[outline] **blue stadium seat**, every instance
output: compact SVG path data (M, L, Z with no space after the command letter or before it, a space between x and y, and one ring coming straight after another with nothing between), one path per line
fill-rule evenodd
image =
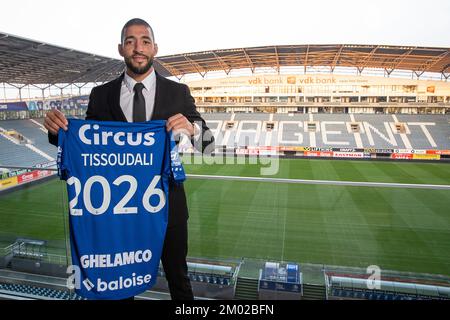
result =
M6 284L2 283L4 284L0 284L0 289L7 291L32 295L39 297L57 299L68 300L72 299L73 300L86 300L79 296L74 293L70 293L66 291L51 289L19 284Z

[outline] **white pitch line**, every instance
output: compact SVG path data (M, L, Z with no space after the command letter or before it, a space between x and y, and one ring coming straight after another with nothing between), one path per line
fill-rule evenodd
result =
M228 176L213 175L209 175L187 174L187 177L196 179L217 180L246 181L271 182L278 183L304 184L321 185L353 186L372 187L402 188L417 189L431 189L450 190L450 185L417 184L397 183L368 182L346 181L320 180L291 179L279 178L257 177Z

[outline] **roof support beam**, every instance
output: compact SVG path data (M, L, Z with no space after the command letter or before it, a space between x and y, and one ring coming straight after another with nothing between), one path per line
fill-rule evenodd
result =
M417 77L418 80L422 74L423 76L423 73L426 71L414 71L414 73Z
M392 64L392 70L393 70L397 69L400 64L418 47L414 47L416 48L413 48L404 53L400 56L395 59L394 60Z
M227 64L223 61L224 60L213 51L212 52L212 53L218 62L219 64L228 76L232 68Z
M395 69L390 69L384 68L384 70L387 75L387 77L390 77L390 75L394 70Z
M198 73L200 74L202 78L204 78L207 72L204 68L195 61L186 56L185 54L184 57L194 68L197 72Z
M5 103L7 101L6 94L6 87L4 81L3 83L3 87L4 101Z
M304 67L304 74L306 74L306 70L307 66L309 53L310 47L311 46L307 45L307 48L305 56Z
M331 73L333 73L338 61L339 61L340 56L342 51L343 51L344 47L344 45L341 45L334 58L331 64Z
M38 86L40 85L30 84L32 86L37 88L41 90L43 90L47 89L51 87L51 85L46 85L43 87Z
M448 70L450 70L450 64L446 64L448 65L444 66L441 72L444 73Z
M276 45L274 48L276 63L275 61L276 65L276 69L278 74L280 73L280 61L278 51Z
M169 71L172 76L176 76L180 74L182 74L182 72L176 68L176 67L171 64L165 62L159 59L158 58L158 63L168 71Z
M86 83L84 83L80 86L79 86L75 83L72 84L75 85L78 89L79 95L81 95L81 89L86 85L88 84Z
M447 57L450 56L450 50L447 51L438 56L432 59L431 59L422 65L419 69L420 70L424 70L424 71L433 67L442 60Z
M365 68L370 60L375 54L379 47L380 46L375 46L371 51L363 60L361 63L357 63L363 68Z
M27 85L23 85L21 86L15 85L11 83L5 83L7 84L13 87L14 87L19 90L19 101L22 101L22 96L21 92L22 88L23 88Z
M254 73L255 69L255 67L252 61L245 48L242 49L248 64L252 72L252 74Z

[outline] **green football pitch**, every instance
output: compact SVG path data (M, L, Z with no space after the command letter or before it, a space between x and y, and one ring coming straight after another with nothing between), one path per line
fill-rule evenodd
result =
M188 178L185 184L190 212L189 227L189 256L213 259L232 259L249 258L358 267L377 265L384 269L450 275L450 190L375 187L278 183L271 181L233 181L218 179ZM450 185L450 164L436 163L288 159L281 159L278 164L279 171L270 178L422 184ZM0 196L0 240L3 244L18 237L45 239L52 243L65 243L64 213L67 202L64 183L57 179ZM188 174L259 177L263 164L236 164L236 158L227 158L228 164L184 164ZM194 162L191 158L185 158L185 163Z

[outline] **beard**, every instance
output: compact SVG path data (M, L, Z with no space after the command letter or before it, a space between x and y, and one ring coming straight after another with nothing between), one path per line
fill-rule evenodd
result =
M125 63L128 69L134 73L134 74L138 74L140 75L144 74L149 71L153 64L153 57L144 56L146 57L148 62L143 66L140 67L138 66L133 65L132 58L133 57L129 57L125 58ZM139 55L142 56L144 55Z

